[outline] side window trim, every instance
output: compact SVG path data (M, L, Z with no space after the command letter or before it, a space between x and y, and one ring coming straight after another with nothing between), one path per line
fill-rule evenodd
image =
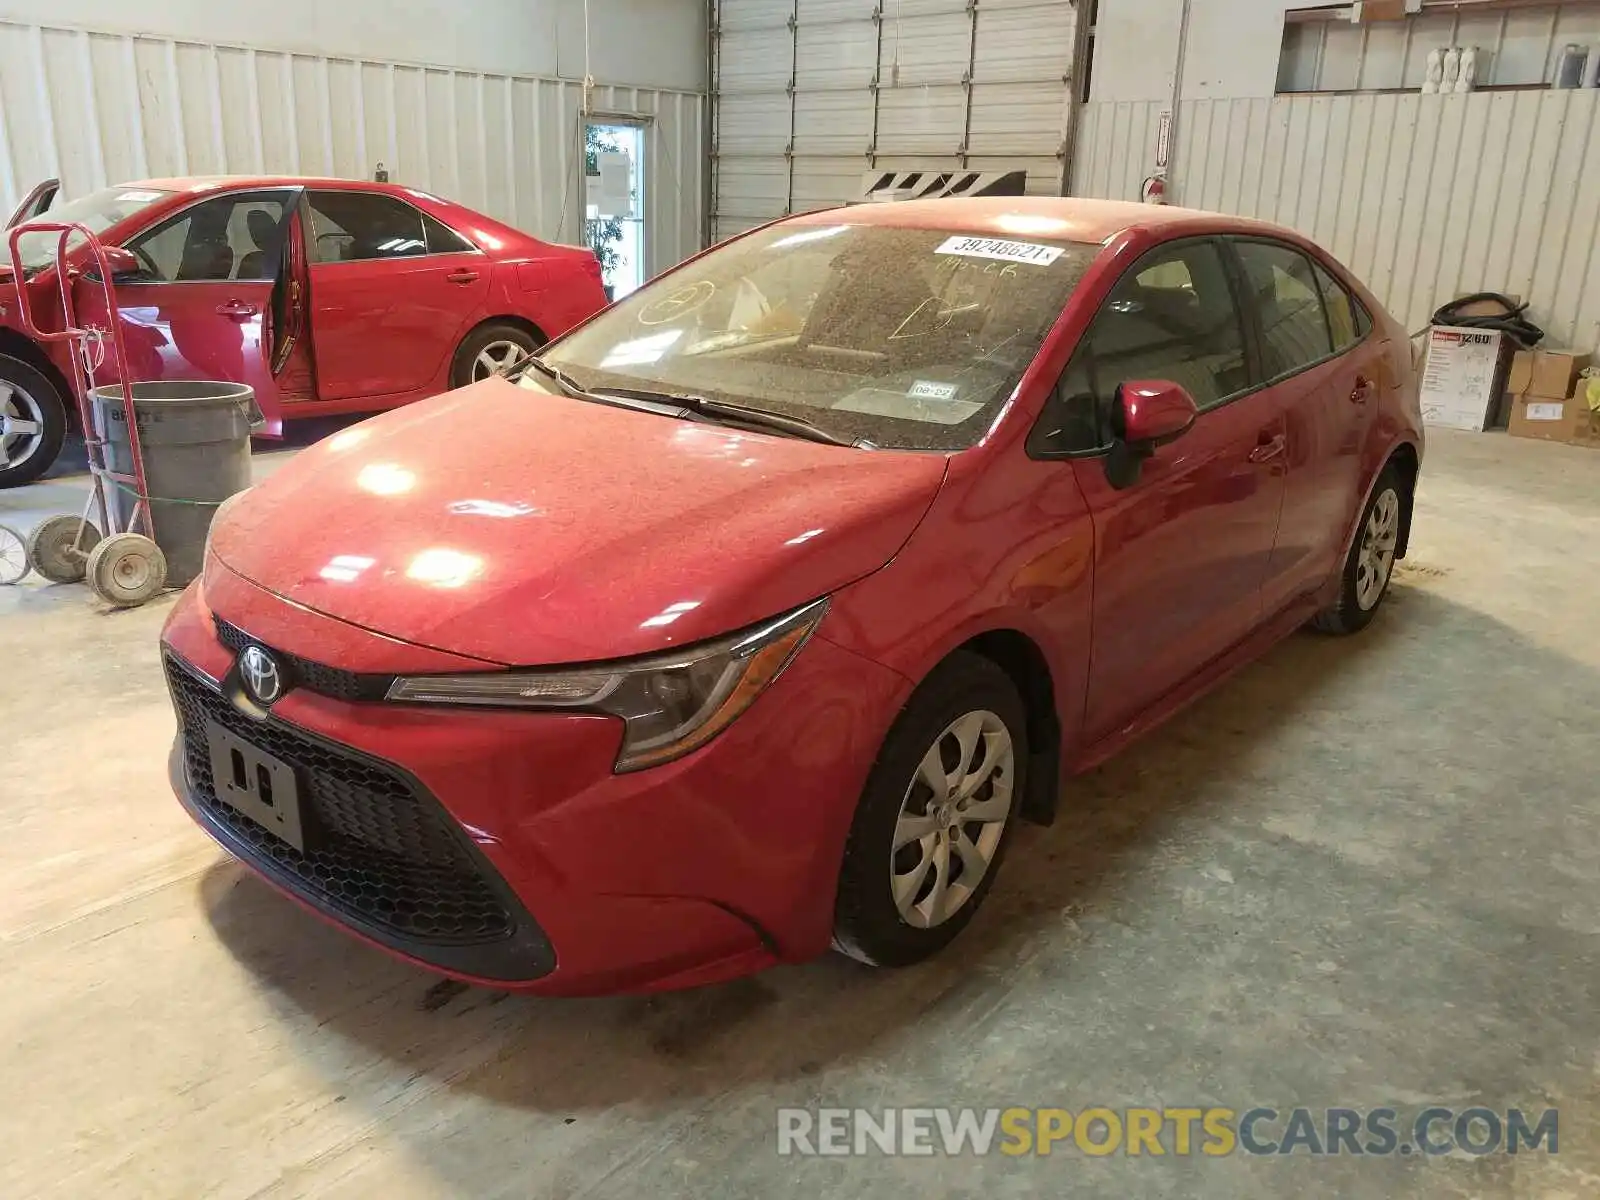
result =
M1328 299L1322 288L1317 272L1317 265L1310 255L1296 248L1298 255L1306 264L1311 281L1317 297L1319 310L1322 312L1323 324L1331 354L1337 354L1342 352L1337 343L1333 328L1332 319L1328 309Z
M1331 349L1329 353L1274 377L1264 378L1265 358L1261 357L1258 369L1262 376L1257 388L1275 386L1336 359L1356 348L1371 335L1373 325L1370 316L1353 292L1346 288L1358 312L1365 317L1365 331L1351 344L1342 348L1335 347L1331 324L1327 311L1326 300L1318 285L1315 289L1323 316L1323 322ZM1345 288L1337 274L1317 257L1294 244L1270 237L1255 235L1228 235L1226 239L1235 258L1240 284L1248 282L1248 274L1238 253L1237 246L1247 244L1258 244L1293 253L1307 262L1308 266L1320 266L1340 287ZM1263 336L1254 306L1247 303L1241 306L1247 325L1257 340ZM1316 283L1315 271L1310 278Z
M1232 237L1219 237L1218 242L1228 276L1236 311L1242 327L1246 350L1247 372L1251 387L1243 394L1248 395L1265 386L1265 358L1262 333L1258 316L1250 299L1248 277Z
M305 189L311 235L308 266L341 266L351 263L381 262L391 259L413 259L435 257L450 254L472 254L484 257L485 252L447 221L426 211L402 197L385 192L356 187L336 188L323 187ZM372 258L331 260L321 258L317 248L316 218L311 198L318 194L344 195L349 194L381 198L401 205L415 214L423 231L424 250L418 254L377 256ZM464 243L463 249L433 250L427 239L427 224L430 220L438 223Z
M1152 247L1127 266L1111 283L1106 293L1107 300L1125 280L1136 275L1156 255L1166 256L1178 248L1209 244L1216 250L1228 279L1231 297L1246 355L1248 386L1207 405L1197 405L1201 418L1248 396L1264 385L1255 382L1260 369L1255 362L1250 319L1242 303L1233 255L1226 236L1202 234L1165 240ZM1041 426L1048 418L1061 384L1100 312L1098 308L1069 354L1060 374L1052 385L1044 405L1025 439L1025 451L1029 457L1037 460L1084 459L1106 456L1113 443L1108 442L1092 449L1055 449L1043 444Z
M171 226L187 218L191 212L202 205L222 199L232 199L235 204L254 198L277 200L283 204L286 218L295 206L297 190L303 195L303 190L292 187L272 188L249 188L220 190L200 195L156 223L123 238L119 244L120 248L130 248L133 244L166 231ZM272 282L267 280L199 279L149 279L130 278L119 280L117 286L184 286L204 284Z

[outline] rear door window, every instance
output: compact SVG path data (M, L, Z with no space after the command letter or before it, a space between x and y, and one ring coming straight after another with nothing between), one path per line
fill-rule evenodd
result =
M1313 263L1318 286L1326 307L1331 335L1335 349L1341 351L1355 344L1364 336L1368 327L1365 321L1365 314L1357 300L1318 263Z
M427 252L431 254L472 252L474 248L467 239L432 216L425 213L422 216Z
M421 256L429 252L428 236L421 211L396 198L376 193L342 191L311 191L308 196L314 236L313 262L324 263Z
M1281 243L1244 241L1235 243L1244 274L1247 298L1257 320L1262 342L1263 373L1267 383L1275 382L1328 358L1335 350L1321 291L1310 260L1297 249Z

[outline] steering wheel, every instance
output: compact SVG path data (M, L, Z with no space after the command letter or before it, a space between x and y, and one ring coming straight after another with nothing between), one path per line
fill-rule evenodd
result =
M130 245L125 247L141 261L141 269L157 279L162 279L162 274L152 258L140 245Z

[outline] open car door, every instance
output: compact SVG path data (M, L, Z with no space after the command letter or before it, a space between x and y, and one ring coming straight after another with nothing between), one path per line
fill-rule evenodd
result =
M278 401L286 406L317 400L312 344L305 232L309 225L309 212L302 198L288 215L283 235L266 331L270 370L277 386Z
M5 228L9 229L40 216L50 208L59 193L61 180L53 178L41 182L28 193L7 221Z
M278 332L290 329L287 315L276 317L277 299L302 188L267 187L215 192L122 240L129 269L119 271L114 280L127 374L132 381L212 380L247 384L253 388L269 434L281 433L281 409L277 378L282 340ZM80 322L107 326L103 286L91 271L76 279L74 296Z

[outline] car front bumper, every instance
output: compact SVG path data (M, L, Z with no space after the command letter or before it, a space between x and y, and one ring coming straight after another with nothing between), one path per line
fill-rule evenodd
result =
M448 975L498 987L562 995L654 990L708 983L820 954L830 942L837 873L854 808L882 736L910 689L902 678L818 635L748 712L710 743L676 762L632 774L613 774L621 724L605 716L437 707L340 698L324 679L288 690L265 715L241 699L234 647L220 638L217 617L310 674L315 664L337 664L341 675L362 677L452 669L450 658L299 609L223 570L183 595L163 631L164 660L181 726L170 762L174 790L203 829L275 887L371 943ZM300 853L217 799L202 746L206 721L216 722L293 766L312 831Z

